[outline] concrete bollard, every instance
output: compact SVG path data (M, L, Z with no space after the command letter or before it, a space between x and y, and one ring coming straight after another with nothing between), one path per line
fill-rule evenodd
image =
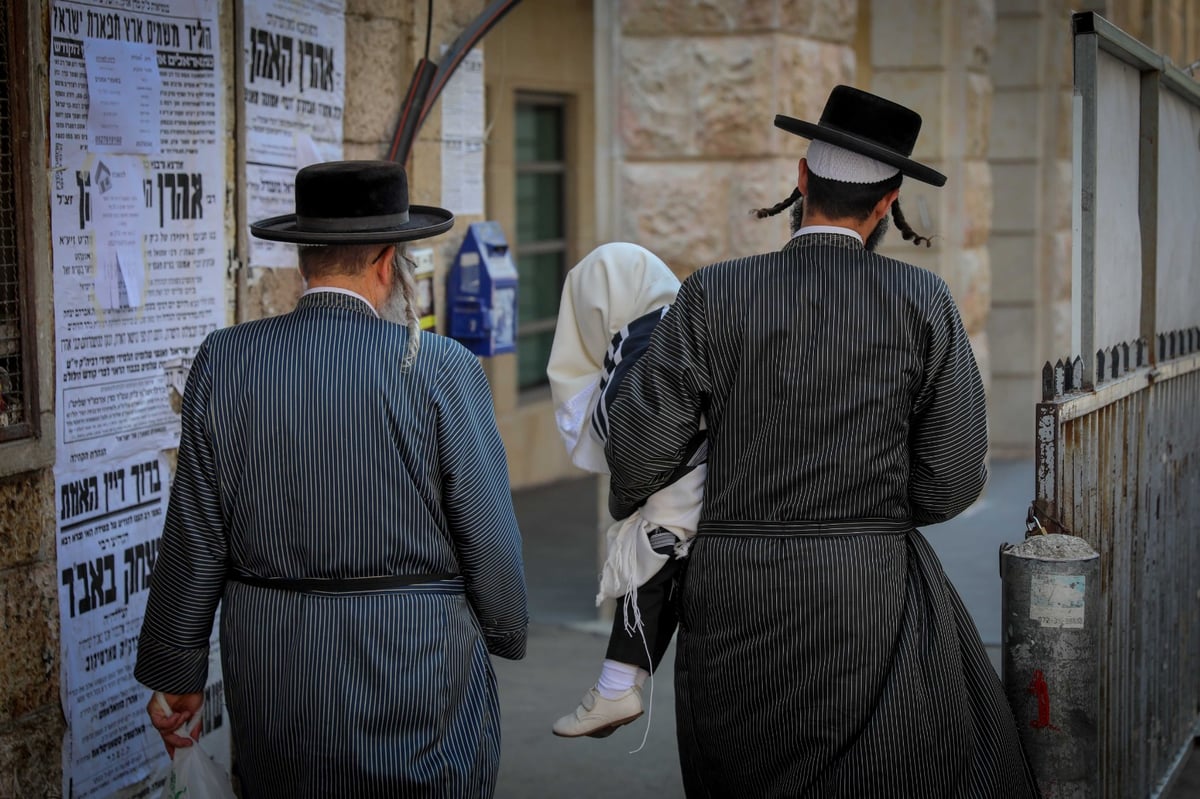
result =
M1099 625L1101 616L1099 555L1085 540L1066 534L1033 535L1020 543L1001 547L1003 641L1003 681L1025 751L1045 799L1088 799L1099 796Z

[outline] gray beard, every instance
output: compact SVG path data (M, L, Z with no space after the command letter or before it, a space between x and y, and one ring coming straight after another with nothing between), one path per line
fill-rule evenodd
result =
M387 298L378 310L381 318L392 323L403 325L407 325L407 305L401 289L398 283L394 282L391 290Z

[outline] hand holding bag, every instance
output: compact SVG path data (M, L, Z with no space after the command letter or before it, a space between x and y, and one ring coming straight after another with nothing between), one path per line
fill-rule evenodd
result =
M210 758L197 741L191 746L176 749L167 780L160 799L235 799L228 775ZM156 699L163 711L170 715L172 711L162 694L157 694ZM188 737L187 723L176 731L177 735Z

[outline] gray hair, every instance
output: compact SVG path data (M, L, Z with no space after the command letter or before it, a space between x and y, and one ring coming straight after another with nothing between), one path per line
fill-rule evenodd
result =
M409 335L402 362L402 369L408 371L415 362L420 346L420 326L417 314L416 284L413 272L417 266L402 253L403 244L397 244L392 264L393 292L383 307L377 309L383 319L406 326ZM328 245L299 245L299 269L305 280L339 275L350 276L361 274L375 259L385 245L332 244Z
M409 338L402 364L402 370L407 371L414 365L420 346L420 335L421 331L417 313L416 283L414 275L416 264L402 253L402 248L398 244L393 261L393 277L397 284L395 291L398 291L403 302L403 322L408 330Z

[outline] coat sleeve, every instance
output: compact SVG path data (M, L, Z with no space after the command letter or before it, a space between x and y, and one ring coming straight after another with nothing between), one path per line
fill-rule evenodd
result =
M155 564L140 637L135 668L135 679L153 690L177 694L203 691L207 677L209 646L215 612L224 589L228 552L218 492L215 459L206 423L211 387L208 339L198 351L187 379L181 413L181 444L158 556Z
M988 437L985 394L980 374L960 316L948 289L944 285L938 295L929 321L923 383L918 393L910 439L911 469L908 496L914 525L939 523L956 516L977 499L987 479L986 458Z
M704 285L694 276L684 282L674 304L659 323L646 350L622 382L609 413L609 438L605 449L611 474L610 511L615 519L627 518L651 495L669 483L673 474L685 457L689 443L695 435L711 391Z
M528 616L520 534L513 509L505 452L496 425L489 385L478 361L464 349L456 349L440 371L437 432L444 509L469 600L479 620L489 653L509 659L521 659L525 654Z

